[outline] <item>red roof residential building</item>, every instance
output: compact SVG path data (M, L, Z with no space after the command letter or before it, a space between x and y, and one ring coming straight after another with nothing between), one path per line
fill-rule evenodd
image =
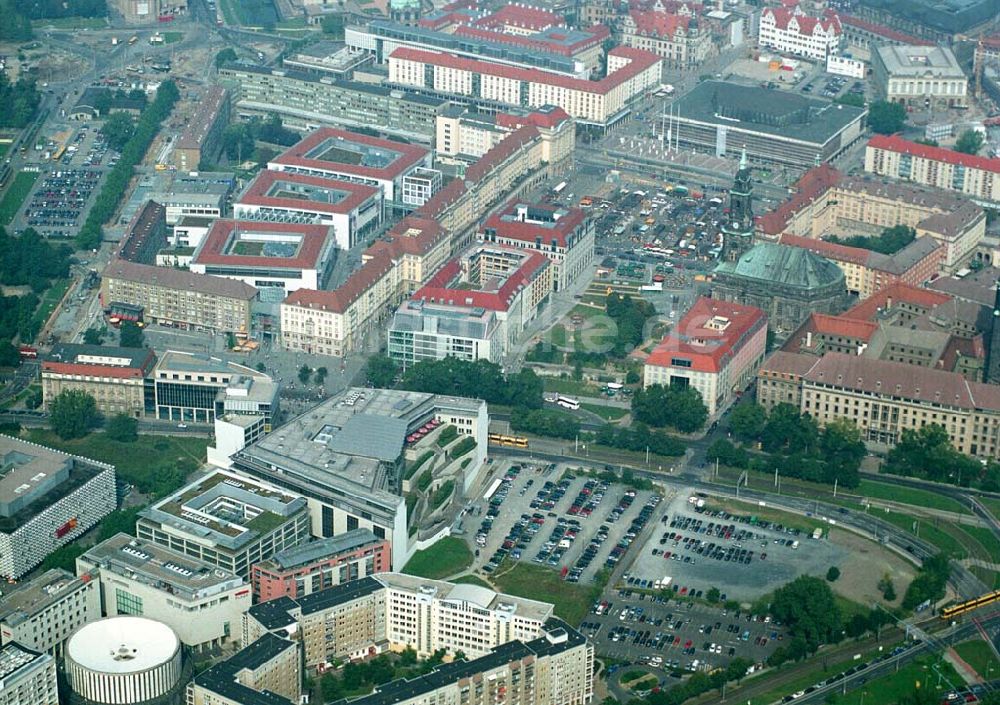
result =
M508 312L515 303L516 298L549 266L548 260L543 256L536 253L515 253L522 258L519 265L509 273L499 286L494 289L470 289L462 279L463 271L461 259L453 259L443 267L422 287L410 299L434 303L478 307L499 312ZM476 257L479 253L473 252L471 256ZM487 253L494 248L486 248ZM502 248L495 248L499 252Z
M559 247L567 247L568 239L585 220L586 215L581 208L564 208L547 204L526 204L514 198L487 219L483 224L481 231L492 231L496 236L533 243L540 240L543 245L547 247L554 243Z
M690 24L690 18L668 13L653 11L633 11L629 13L636 26L636 33L661 37L673 37L679 28L687 31Z
M1000 159L986 157L961 153L950 149L925 145L910 141L896 135L875 135L869 141L867 147L873 149L880 149L948 164L959 165L992 173L1000 173Z
M763 359L766 347L767 315L759 308L700 297L668 335L659 343L644 361L644 386L687 384L700 392L711 416L716 415L739 393L751 383Z
M895 306L902 306L914 309L916 315L923 313L935 306L948 302L952 298L946 294L902 283L896 283L879 291L842 314L842 317L859 320L874 321L880 312Z
M804 208L809 206L818 198L822 196L832 187L840 182L842 175L837 169L828 164L824 163L805 172L796 183L794 195L771 212L758 217L756 225L758 233L776 239L783 233L795 214Z

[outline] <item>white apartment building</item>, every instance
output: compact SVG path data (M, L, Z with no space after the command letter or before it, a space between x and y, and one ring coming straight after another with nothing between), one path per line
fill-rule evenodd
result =
M10 578L19 578L41 562L54 550L76 539L114 510L117 504L114 466L71 455L12 437L0 435L0 455L5 471L0 480L0 575Z
M824 62L829 55L838 53L842 32L841 23L836 14L827 14L820 18L806 16L796 5L793 9L781 8L766 8L762 11L759 23L759 45L781 52Z
M395 50L389 57L389 82L429 91L443 95L458 95L493 106L497 104L521 107L557 106L579 121L602 128L609 127L624 118L632 101L648 89L660 85L662 58L650 52L626 47L617 47L607 54L607 76L598 82L431 51L402 47Z
M36 651L61 654L64 643L79 627L101 618L101 599L99 583L87 577L77 578L67 571L54 568L6 593L0 600L0 645L7 645L13 642Z
M120 532L77 558L77 573L82 576L87 575L101 584L103 616L135 615L154 619L171 627L184 645L197 650L221 647L239 639L242 615L250 606L252 601L250 586L242 577L167 548Z
M9 643L0 650L0 705L59 705L55 659L49 654L36 652L14 643Z
M644 366L644 388L656 384L666 386L689 385L700 393L711 417L715 416L753 381L766 352L767 316L758 308L703 297L698 299L676 326L647 357Z

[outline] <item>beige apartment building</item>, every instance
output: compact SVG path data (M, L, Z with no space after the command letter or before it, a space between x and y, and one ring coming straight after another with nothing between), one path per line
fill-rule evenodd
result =
M776 210L758 219L757 233L764 240L778 240L784 234L816 239L831 235L877 234L887 228L902 225L914 228L918 237L932 237L942 247L941 270L951 273L966 265L985 235L986 219L982 209L966 200L941 190L918 187L901 183L883 183L860 177L845 177L827 164L808 171L797 184L797 192Z
M767 408L781 402L794 404L802 413L808 413L822 425L837 419L847 419L857 425L865 442L877 448L891 447L897 443L906 429L915 430L931 422L945 427L954 448L961 453L987 459L1000 458L1000 386L968 381L958 372L947 372L901 362L877 360L839 352L829 352L819 358L811 355L778 352L766 361L759 372L758 401Z
M298 642L289 640L267 633L251 643L228 659L199 674L187 686L187 705L244 705L260 703L270 705L295 705L300 702L302 678L301 656Z
M965 194L981 205L995 208L1000 202L1000 159L960 153L950 149L919 144L897 136L875 135L869 141L866 148L864 168L866 172Z
M251 305L258 297L257 289L241 281L208 275L196 274L183 270L132 263L117 259L111 261L102 273L101 298L104 306L114 311L117 303L140 309L143 318L148 321L187 329L223 332L249 332L251 328Z

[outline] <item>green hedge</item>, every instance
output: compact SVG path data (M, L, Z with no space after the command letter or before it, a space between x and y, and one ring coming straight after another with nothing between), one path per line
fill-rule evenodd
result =
M427 490L430 486L432 482L432 472L429 470L419 476L417 482L417 487L419 491L423 492Z
M453 447L449 452L450 458L455 459L461 457L476 447L476 440L470 436L466 436Z
M87 218L76 237L76 244L81 249L92 249L98 247L103 237L102 225L112 219L122 198L129 192L128 187L136 165L141 163L149 147L159 131L161 122L169 116L180 95L173 81L164 81L158 89L155 100L144 110L137 123L135 132L122 151L120 160L114 168L108 173L103 186L96 198Z
M408 480L413 477L413 476L420 467L425 464L427 460L434 456L434 451L426 451L415 460L411 465L407 467L404 475L404 479Z
M456 438L458 435L458 429L453 425L447 425L442 429L436 442L438 446L443 448Z
M431 499L431 511L435 510L445 503L451 495L455 486L454 480L448 480L439 487L434 493Z

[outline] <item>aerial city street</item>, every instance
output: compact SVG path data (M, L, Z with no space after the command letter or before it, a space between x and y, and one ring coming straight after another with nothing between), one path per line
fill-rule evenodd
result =
M1000 5L985 0L0 0L0 705L668 705L1000 705Z

